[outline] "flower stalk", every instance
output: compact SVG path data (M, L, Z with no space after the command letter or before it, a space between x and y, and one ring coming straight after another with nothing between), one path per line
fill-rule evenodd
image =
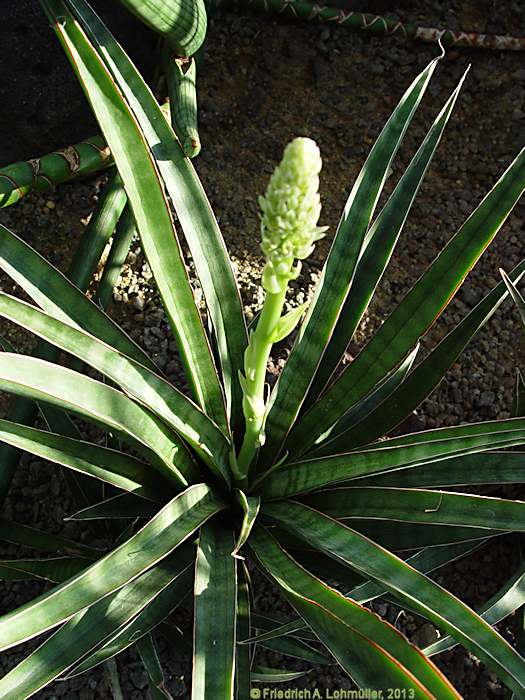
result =
M323 236L326 228L317 226L321 209L319 193L319 174L322 164L319 150L315 142L307 138L295 138L286 148L281 162L274 171L264 197L258 199L262 211L261 230L262 241L261 246L266 259L261 282L266 294L260 317L255 330L251 332L244 359L244 376L240 376L243 393L243 410L246 422L246 431L237 462L237 475L242 481L246 478L251 464L259 448L264 442L264 423L267 406L265 391L266 370L273 343L287 336L301 316L294 313L296 321L290 325L290 319L282 314L289 283L299 275L301 267L300 261L310 255L314 248L315 242Z

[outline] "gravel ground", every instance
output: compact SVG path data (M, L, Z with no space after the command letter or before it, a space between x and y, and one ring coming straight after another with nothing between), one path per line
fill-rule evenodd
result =
M296 135L309 135L320 144L324 161L321 183L323 203L322 223L331 226L328 235L305 265L289 303L301 303L318 277L346 197L370 147L402 93L419 70L436 54L436 47L389 38L375 38L339 29L284 22L246 13L217 13L211 21L205 61L200 77L202 155L195 163L220 223L235 264L247 314L254 314L261 300L258 282L261 266L256 195L262 192L285 144ZM389 192L469 62L472 66L448 130L405 227L396 254L349 352L353 356L454 232L525 143L525 73L522 54L452 50L440 64L402 148L386 188ZM409 429L420 429L510 416L515 367L523 364L518 317L510 304L506 304L456 363L438 389L416 412ZM31 197L15 207L0 212L0 222L16 231L63 270L94 205L103 177L60 188L51 194ZM136 242L123 272L111 311L153 355L168 375L179 377L176 352L139 246ZM6 508L6 516L84 541L92 537L79 524L62 521L75 508L56 469L26 456L17 475ZM525 206L520 204L423 345L423 352L444 336L498 280L498 267L509 270L524 257L523 234ZM520 33L524 4L514 1L498 11L495 2L408 2L395 12L401 20L495 33ZM472 605L479 605L497 590L517 566L515 541L502 538L458 563L438 571L437 579ZM510 697L497 678L463 650L455 650L442 655L438 662L466 699ZM100 670L79 679L55 684L37 698L110 698L108 680ZM373 607L421 645L435 636L432 626L381 600ZM119 659L124 699L147 698L146 679L133 651ZM175 697L188 698L189 659L161 642L163 655L170 670L169 687ZM36 583L2 585L2 610L13 609L43 589ZM331 668L315 669L300 685L330 689L351 687L348 681ZM264 584L256 602L261 609L286 614L286 606L277 600L273 590ZM24 350L30 349L31 339L2 321L0 332ZM3 668L10 668L28 652L29 644L2 655ZM363 3L354 9L393 10L391 3ZM261 652L262 665L280 665L276 654ZM500 630L512 640L512 621L501 624ZM7 547L1 555L7 558L24 554ZM13 291L13 284L1 276L1 289ZM4 413L8 404L4 396L0 408Z

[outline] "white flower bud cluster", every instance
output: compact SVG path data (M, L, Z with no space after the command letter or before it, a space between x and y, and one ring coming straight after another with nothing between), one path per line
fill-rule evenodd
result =
M321 209L319 193L319 175L322 165L319 149L313 140L302 137L295 139L287 145L281 162L274 171L264 197L259 197L259 203L263 213L261 223L262 249L266 257L266 262L263 274L262 285L267 292L276 293L283 290L291 279L295 279L300 271L300 261L294 265L294 261L304 259L312 253L315 241L322 238L327 228L317 226Z

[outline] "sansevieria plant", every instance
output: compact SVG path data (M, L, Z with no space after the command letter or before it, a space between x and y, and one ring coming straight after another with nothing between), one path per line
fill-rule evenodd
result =
M11 351L0 353L0 389L37 401L51 431L0 420L0 440L79 473L95 496L97 479L111 486L110 497L82 508L75 519L108 518L119 535L103 551L2 521L0 537L58 555L52 558L0 562L3 578L41 577L58 584L38 598L0 617L0 648L4 650L51 631L40 646L0 680L1 699L27 698L54 679L82 673L136 644L149 674L151 697L169 697L155 650L157 632L176 639L173 611L193 598L193 700L248 699L251 683L290 680L301 674L256 666L258 645L314 663L338 663L359 686L373 690L400 689L394 697L447 699L460 697L430 658L459 642L490 668L520 698L525 697L525 661L492 626L524 603L523 568L480 611L474 611L431 579L428 574L506 532L525 532L525 503L458 492L456 487L524 482L524 457L515 447L525 443L525 418L499 420L383 439L419 405L509 293L502 281L429 353L418 362L417 346L504 222L525 188L525 150L521 153L355 359L339 372L339 365L383 273L461 88L453 92L379 214L374 212L391 163L435 69L435 59L410 85L375 143L350 194L311 304L282 315L290 283L325 230L319 223L320 150L306 137L290 142L260 201L265 300L260 314L247 330L233 272L218 226L192 166L142 78L85 0L41 0L86 92L114 158L138 232L178 347L192 398L171 384L148 356L103 311L25 243L2 226L0 233L0 264L36 305L0 293L0 314L67 354L62 365ZM366 605L381 595L430 620L443 634L435 644L420 650ZM296 611L287 620L253 610L250 571L261 571ZM266 368L273 345L296 329L296 336L287 361L270 393L266 385ZM197 308L185 264L179 229L191 254L206 302L206 324ZM76 434L68 413L95 424L110 436L103 445ZM508 274L515 285L525 271L525 261Z

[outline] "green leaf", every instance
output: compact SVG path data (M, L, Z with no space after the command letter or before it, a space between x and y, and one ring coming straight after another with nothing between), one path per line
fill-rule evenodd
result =
M67 538L57 535L52 535L32 527L15 522L4 518L0 518L0 540L41 551L54 552L58 552L77 557L88 559L98 559L103 553L100 549L77 543Z
M323 273L300 333L284 368L273 390L272 404L266 423L268 437L261 454L264 464L271 464L278 452L300 409L312 380L336 325L355 272L367 231L391 164L408 126L417 108L439 59L434 59L407 90L376 141L350 193L329 255L323 269ZM335 420L321 430L321 434L333 424Z
M153 500L159 500L165 495L167 484L163 486L158 474L142 461L123 453L94 444L28 427L0 419L0 441L29 452L39 457L94 477L121 489L132 492L136 495Z
M520 314L523 323L525 324L525 300L518 290L515 284L515 281L511 280L504 270L500 268L500 273L507 288Z
M365 536L389 550L396 551L408 551L425 547L449 545L457 543L480 543L486 540L487 536L497 536L508 533L507 531L495 530L488 530L484 528L418 524L402 522L396 522L394 529L391 522L387 520L356 520L353 524L353 528Z
M438 547L427 547L406 559L406 564L424 573L429 573L446 564L450 563L481 546L486 540L474 543L470 542ZM264 624L262 628L268 630L252 639L261 645L265 640L269 640L286 635L293 635L299 637L305 634L306 624L300 618L283 624L276 621ZM386 594L384 587L374 581L367 581L357 585L343 595L362 605ZM323 556L317 551L317 557ZM333 559L331 564L337 564ZM256 628L258 620L254 621Z
M234 545L233 533L222 527L218 521L214 520L201 527L197 556L195 576L195 592L193 673L192 700L233 700L234 692L236 616L237 582L236 577L236 559L231 555Z
M118 283L121 274L122 268L126 261L134 237L137 233L136 228L135 221L129 205L126 205L116 227L110 250L105 263L100 280L96 288L95 300L97 305L102 309L106 309L112 299L114 290Z
M402 230L450 116L468 71L468 67L458 85L439 114L384 207L368 231L349 292L344 302L340 316L304 405L306 409L319 397L342 358L366 310L376 288L389 262Z
M148 676L149 692L152 700L173 700L172 695L166 690L164 676L152 635L148 635L141 638L136 644L138 650Z
M130 582L146 570L164 558L209 518L225 506L216 498L207 486L201 484L190 487L172 500L141 529L124 543L70 580L0 618L0 649L6 649L54 627L88 606L93 604Z
M239 643L243 645L256 641L270 640L282 636L292 636L310 641L317 641L316 635L311 631L307 624L300 617L293 620L286 621L274 618L258 613L254 613L253 618L253 626L257 629L261 629L265 631L252 637L242 639Z
M145 139L155 156L157 165L190 250L203 291L216 338L227 402L232 414L232 429L240 431L242 427L242 397L237 379L238 371L242 369L243 354L247 343L247 338L242 305L233 270L220 230L205 193L190 161L185 158L171 128L162 116L160 107L142 78L125 53L103 24L83 0L72 0L71 4L84 28L91 36L103 61L111 72L116 83L135 114Z
M288 671L284 669L278 669L259 666L255 666L253 671L251 674L251 678L252 682L263 683L282 683L289 682L305 676L311 671Z
M403 383L414 362L420 347L418 343L414 349L390 375L365 397L354 405L327 433L319 438L318 443L309 454L321 455L325 453L326 446L336 442L341 434L346 435L346 431L363 422L369 423L369 416L377 414L377 409L393 395L401 392L395 391L404 387ZM332 449L330 454L335 454Z
M521 371L517 369L516 374L516 380L513 404L512 409L511 415L512 417L525 415L525 380L523 375Z
M144 518L148 518L154 515L159 510L159 506L143 500L130 493L124 493L111 497L82 509L68 516L67 520L73 520L77 521L92 520L129 519Z
M157 372L157 368L146 353L113 321L92 301L75 286L71 281L20 238L0 224L0 267L45 311L52 316L70 325L87 331L121 352Z
M466 346L493 315L507 296L505 285L500 283L438 344L395 390L388 395L363 420L350 422L348 418L353 409L341 419L333 432L335 439L323 444L316 454L331 454L369 443L388 433L405 418L436 388L448 369L452 366ZM525 261L517 266L511 274L514 280L522 279L525 269Z
M523 444L525 440L525 419L515 418L427 431L384 441L357 451L280 465L261 477L257 486L257 493L267 499L281 498L309 491L327 485L376 473L434 462L444 458Z
M129 442L143 451L147 447L146 456L166 477L184 486L188 483L185 473L193 478L196 474L195 466L189 454L177 437L158 419L118 390L64 367L27 356L0 353L0 389L38 401L42 401L77 414L88 420L102 425L107 429L122 433Z
M315 405L303 417L290 435L284 448L290 451L305 450L311 445L353 405L370 391L390 370L396 366L434 322L448 304L468 273L476 263L499 230L525 189L525 147L508 168L493 188L467 220L402 301L394 310L354 361L349 365Z
M0 292L0 314L64 350L78 357L113 380L129 395L155 413L195 448L211 469L225 480L229 480L228 442L216 425L191 401L172 385L145 367L103 343L96 338L57 320L32 306ZM179 452L184 453L184 446L179 442ZM191 468L188 475L196 474L195 469Z
M406 489L387 487L353 487L325 490L304 499L310 507L338 520L366 518L415 523L465 526L513 531L525 532L525 502L476 495L417 489Z
M20 700L33 694L63 673L82 657L90 653L93 649L153 602L162 592L181 576L191 560L191 549L188 555L188 551L167 558L123 588L88 608L79 612L31 654L0 680L0 695L7 700Z
M241 528L236 540L234 550L232 554L236 556L248 539L259 512L261 503L261 498L254 496L246 496L243 491L235 489L235 494L236 498L244 513Z
M426 465L416 465L411 467L373 475L367 478L355 480L355 485L367 484L380 486L423 487L493 484L525 483L525 452L486 452L447 459Z
M279 319L276 328L275 333L272 339L273 343L277 343L283 340L294 330L308 306L309 302L305 302L299 306L294 308Z
M226 422L224 399L207 338L193 295L182 253L178 243L168 201L156 168L154 156L150 151L133 112L125 102L111 75L62 0L40 0L79 78L111 151L125 187L141 239L143 248L154 276L172 330L176 338L189 381L200 405L225 430Z
M404 688L415 698L459 698L452 687L435 667L424 663L422 654L414 647L392 626L384 622L372 612L330 588L300 567L261 526L256 526L250 542L255 555L266 574L307 622L345 670L360 687L384 690L397 687Z
M0 560L0 579L6 581L14 581L35 579L39 579L54 582L61 582L77 574L88 566L87 559L67 557L56 557L58 558L23 560Z
M391 553L344 525L298 503L288 502L284 504L270 504L264 508L264 513L324 552L384 586L397 599L441 628L451 634L482 661L495 671L510 688L523 695L525 688L525 660L494 630L466 605L450 593Z
M80 663L69 669L66 677L69 678L79 675L112 658L154 630L183 603L191 591L193 581L194 553L191 548L192 560L171 583L160 590L157 595L148 602L143 600L144 605L135 617L129 619L127 624L122 625L106 638L103 644L99 645L93 653L83 658ZM178 551L171 556L181 567L188 562L185 551ZM123 596L128 586L112 596L119 595Z
M239 644L239 640L245 639L250 636L251 626L250 576L247 568L243 561L238 561L237 607L236 619L235 674L235 700L243 700L249 695L250 685L250 677L252 658L252 645L247 645Z
M495 625L516 611L519 607L525 603L525 565L523 562L515 573L477 612L488 624ZM445 636L434 643L424 648L423 652L429 656L431 656L453 648L456 644L453 638Z
M305 642L288 636L264 640L257 639L258 646L265 648L280 654L305 661L309 663L322 664L332 664L333 660L315 649Z

